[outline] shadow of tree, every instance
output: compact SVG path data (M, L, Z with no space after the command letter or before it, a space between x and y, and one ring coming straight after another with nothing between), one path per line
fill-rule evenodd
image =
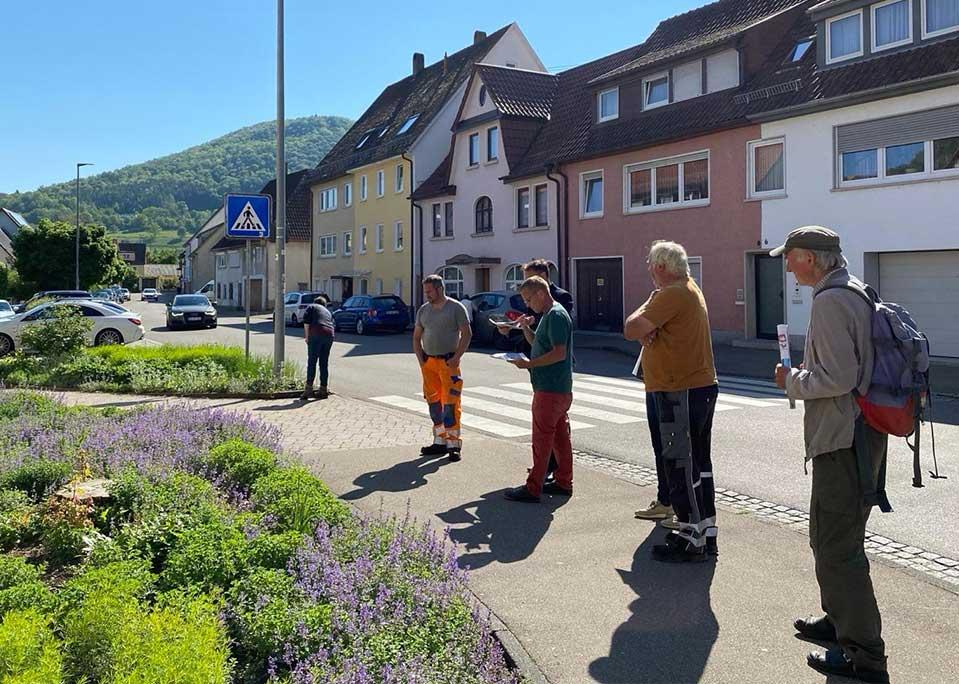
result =
M547 532L553 520L555 511L566 503L569 499L565 497L544 497L540 504L526 504L504 500L503 489L482 494L479 499L462 504L437 516L451 527L450 537L453 542L466 548L458 560L460 567L476 570L492 563L511 563L520 561L530 556Z
M589 672L596 681L611 684L682 684L699 682L719 632L719 626L710 604L710 589L715 569L715 561L711 559L704 563L678 564L665 564L652 560L652 546L663 542L663 533L655 529L636 550L630 571L616 569L620 577L638 596L630 605L631 617L613 633L609 655L595 660L589 665Z

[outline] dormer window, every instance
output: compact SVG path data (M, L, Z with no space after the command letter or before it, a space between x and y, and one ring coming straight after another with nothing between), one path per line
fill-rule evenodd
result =
M814 41L811 39L805 39L798 42L790 54L788 61L790 63L796 63L802 60L805 55L808 51Z
M375 129L367 131L358 143L355 149L360 149L364 147L364 146L377 131Z
M863 56L863 47L862 10L858 10L826 20L826 60L828 64Z
M619 114L619 108L618 104L619 98L619 88L614 88L602 91L598 95L598 120L600 123L618 118Z
M930 38L952 32L959 31L959 0L922 0L922 7L923 19L922 23L923 31L923 38Z
M912 0L886 0L871 6L872 20L872 50L875 52L912 43Z
M663 74L648 79L644 79L643 83L644 103L644 109L649 109L668 104L669 100L669 81L668 74Z
M407 119L402 126L396 133L397 136L405 133L409 131L416 122L420 114L414 114Z

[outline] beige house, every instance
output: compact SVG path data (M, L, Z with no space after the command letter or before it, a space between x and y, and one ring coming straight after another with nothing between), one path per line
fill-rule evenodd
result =
M209 282L214 280L216 276L214 258L212 249L224 234L224 211L222 207L213 213L201 227L184 245L181 279L181 292L191 293L201 289Z

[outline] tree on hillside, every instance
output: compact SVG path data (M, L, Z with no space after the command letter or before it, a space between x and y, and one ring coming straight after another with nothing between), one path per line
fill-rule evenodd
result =
M147 248L146 259L146 263L157 264L178 264L179 248L151 247Z
M13 240L15 268L25 289L70 289L74 288L75 250L75 226L65 222L42 219L37 224L22 227ZM121 258L114 242L107 238L105 230L102 226L86 224L80 226L80 288L88 288L93 285L116 283L129 277L131 269Z

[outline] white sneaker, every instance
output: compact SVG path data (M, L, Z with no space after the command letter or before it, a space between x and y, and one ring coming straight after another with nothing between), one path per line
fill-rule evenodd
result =
M664 505L657 500L653 500L647 508L635 511L634 517L638 519L653 520L663 520L673 516L673 510L671 506Z

